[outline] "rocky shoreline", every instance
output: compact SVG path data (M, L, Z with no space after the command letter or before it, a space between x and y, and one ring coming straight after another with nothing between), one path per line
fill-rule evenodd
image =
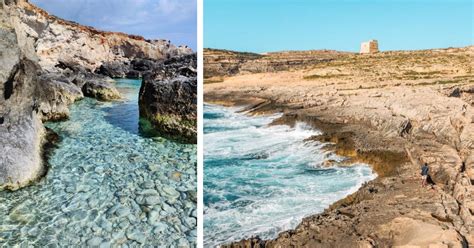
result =
M473 136L474 130L472 57L473 47L466 48L399 52L386 52L373 55L335 54L333 59L303 68L287 69L274 72L249 73L245 72L223 77L221 82L213 82L205 85L205 101L223 104L247 105L250 112L254 114L281 112L285 114L277 123L291 124L296 120L304 121L324 132L313 139L334 143L328 148L355 161L368 162L380 177L362 186L356 193L335 203L322 213L307 217L295 229L281 233L274 240L262 240L257 237L222 246L228 247L388 247L403 245L450 247L467 247L474 243L473 201L474 157ZM424 161L430 164L433 189L420 188L419 167Z
M0 157L0 189L14 190L30 184L45 174L47 166L41 154L47 153L44 148L48 142L43 122L66 120L69 116L69 105L85 97L91 97L103 101L116 100L122 98L114 85L113 77L128 78L139 78L163 68L167 60L192 54L192 50L185 46L175 46L166 40L147 40L142 37L120 33L106 32L55 17L25 0L0 0L0 7L0 49L3 53L0 59L0 93L0 139L7 141L0 144L1 152ZM191 104L196 104L193 99L180 99ZM181 131L172 129L175 135L182 135ZM175 107L176 103L172 101L169 106ZM148 94L159 94L154 91Z

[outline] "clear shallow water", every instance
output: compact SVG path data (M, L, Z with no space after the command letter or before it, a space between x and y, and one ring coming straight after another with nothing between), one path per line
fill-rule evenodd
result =
M282 125L268 126L279 115L260 117L251 117L236 112L238 109L206 104L204 108L204 205L204 246L209 247L257 235L263 238L274 238L279 232L296 227L303 217L320 212L334 202L357 190L365 182L376 177L367 165L359 164L349 167L338 167L324 168L321 163L329 159L340 161L344 159L331 153L322 151L322 143L304 140L318 133L300 122L294 128Z
M39 184L14 192L0 192L0 247L11 247L15 245L28 244L36 247L77 246L125 247L154 246L164 247L195 246L196 238L196 146L180 144L161 138L146 138L139 135L137 97L140 84L139 80L118 80L117 86L125 100L118 102L101 102L88 98L74 104L71 109L71 119L65 122L46 124L61 136L62 141L50 160L51 166L46 177Z

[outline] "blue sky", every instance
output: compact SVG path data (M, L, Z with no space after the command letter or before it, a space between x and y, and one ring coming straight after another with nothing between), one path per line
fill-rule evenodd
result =
M377 39L381 50L408 50L465 46L474 44L473 15L474 9L472 0L316 0L204 0L204 47L219 48L242 51L260 52L289 50L330 49L346 51L358 51L361 42L366 40Z
M150 39L166 39L171 40L174 45L187 45L196 50L197 34L197 9L196 0L29 0L33 3L54 15L86 25L95 27L102 30L113 31L119 31L131 34L140 35Z

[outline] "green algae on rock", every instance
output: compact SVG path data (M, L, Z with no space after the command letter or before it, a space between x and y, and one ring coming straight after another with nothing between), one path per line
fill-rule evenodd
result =
M0 163L0 189L14 190L34 183L45 174L47 161L41 156L48 142L43 123L47 121L63 121L70 117L70 105L86 96L95 98L102 101L113 100L121 97L114 84L110 84L109 74L98 70L103 65L114 63L130 68L123 72L118 71L126 77L135 77L140 76L156 64L161 65L163 59L193 53L187 46L175 46L167 40L146 40L142 37L113 32L106 32L61 19L48 13L25 0L0 0L0 136Z
M196 143L197 139L197 87L196 54L184 56L170 59L164 62L162 68L158 67L144 76L139 96L140 117L142 118L140 122L142 131L151 133L156 132L157 134L178 140L191 143Z

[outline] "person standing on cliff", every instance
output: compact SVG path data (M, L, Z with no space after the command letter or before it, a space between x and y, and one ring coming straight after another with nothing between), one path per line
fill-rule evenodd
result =
M427 185L427 181L429 172L429 168L427 163L424 163L424 164L421 168L422 183L422 187L425 187Z

